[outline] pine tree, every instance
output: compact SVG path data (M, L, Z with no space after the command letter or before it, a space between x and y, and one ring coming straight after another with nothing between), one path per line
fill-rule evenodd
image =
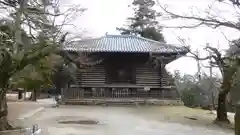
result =
M153 8L154 4L155 6L155 1L153 0L134 0L132 4L134 12L134 16L126 19L129 21L130 25L127 26L127 28L117 28L121 33L122 35L126 34L135 35L139 35L146 38L152 39L158 41L164 41L164 38L161 32L162 30L159 24L156 20L157 17L162 15L158 13Z

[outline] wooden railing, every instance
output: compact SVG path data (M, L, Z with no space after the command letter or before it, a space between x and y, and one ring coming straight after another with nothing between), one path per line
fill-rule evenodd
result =
M86 98L90 99L99 98L146 98L165 99L175 99L179 97L177 91L171 88L166 88L159 90L151 90L147 91L143 89L139 89L119 88L114 88L110 89L102 88L84 89L78 88L67 88L69 89L65 90L63 94L65 99L82 99Z

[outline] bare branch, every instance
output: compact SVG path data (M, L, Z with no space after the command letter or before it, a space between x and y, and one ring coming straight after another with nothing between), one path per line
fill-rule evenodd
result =
M196 60L201 60L199 61L207 60L211 58L210 56L205 57L201 57L197 56L198 55L192 52L188 52L193 56L184 56L187 57L194 58Z
M229 1L235 6L240 7L240 3L239 0L227 0ZM223 0L218 0L221 1L225 1Z
M159 0L157 0L157 2L161 9L166 13L172 17L170 18L178 18L192 20L200 21L200 23L195 26L199 26L204 25L214 28L216 28L222 26L232 28L240 31L240 26L233 22L229 21L221 21L215 18L211 17L204 18L195 16L187 16L181 15L171 12L165 7L160 4ZM188 28L186 25L184 28ZM183 27L182 25L181 27Z
M16 1L12 1L10 4L10 2L8 3L3 0L0 0L0 4L4 5L5 6L16 7L17 4Z
M223 69L228 65L225 62L226 59L230 59L232 58L227 58L222 56L222 55L217 48L212 47L207 44L207 46L203 49L212 53L212 55L204 57L200 57L199 55L195 53L190 50L189 45L185 44L187 43L185 42L178 36L177 38L181 43L185 45L185 47L191 55L189 55L184 57L189 57L194 59L198 61L207 60L211 59L212 57L214 61L215 62L211 63L210 62L211 66L218 67L221 73L223 74Z
M205 24L202 22L199 23L194 25L186 26L164 26L164 28L177 28L181 29L186 28L196 28Z

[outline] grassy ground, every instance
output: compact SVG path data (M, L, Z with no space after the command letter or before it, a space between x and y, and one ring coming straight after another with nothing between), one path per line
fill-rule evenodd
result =
M231 124L229 125L218 125L213 123L214 119L216 118L216 114L212 114L210 111L206 110L198 109L194 109L183 106L163 106L159 107L148 107L150 108L146 110L153 115L151 115L147 116L150 118L161 121L174 122L185 124L193 126L202 126L211 128L215 128L227 130L231 131L233 128L234 119L233 115L232 115L228 117L231 122ZM163 117L157 117L160 115L165 116Z
M214 114L207 110L200 109L196 109L190 108L183 106L164 106L160 107L152 107L155 108L160 113L164 115L164 118L158 120L164 120L170 122L175 122L183 124L186 124L194 126L202 126L212 128L219 128L223 129L232 130L233 129L234 119L233 115L229 116L228 117L231 122L232 123L228 125L224 124L226 125L221 124L221 125L213 123L214 119L216 118L216 114ZM155 115L157 115L156 113ZM154 118L154 115L153 116Z
M169 120L179 120L177 119L181 118L188 121L194 122L196 124L202 124L206 125L210 124L210 125L212 124L214 119L216 118L216 114L211 113L211 111L200 109L195 109L182 106L177 106L179 107L165 107L162 111L168 115L169 115ZM233 124L234 120L232 116L229 116L229 119ZM197 120L190 119L188 118L193 118Z

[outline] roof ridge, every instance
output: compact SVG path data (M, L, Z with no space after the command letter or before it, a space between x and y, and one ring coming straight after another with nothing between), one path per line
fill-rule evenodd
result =
M101 37L138 37L135 35L126 34L122 35L105 35Z
M147 38L139 36L136 37L138 38L149 41L150 42L160 43L164 43L166 42L160 41L158 41Z
M106 35L102 36L103 38L106 37L131 37L138 38L142 40L145 40L150 42L154 42L158 44L161 43L163 43L167 45L170 45L165 43L165 42L161 41L157 41L147 38L135 35L126 34L124 35Z

